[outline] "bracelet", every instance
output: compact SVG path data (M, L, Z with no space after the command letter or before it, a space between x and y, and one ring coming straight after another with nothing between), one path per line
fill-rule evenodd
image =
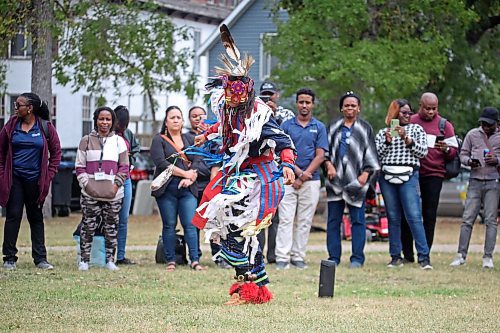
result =
M298 176L299 180L304 174L304 172L303 172Z

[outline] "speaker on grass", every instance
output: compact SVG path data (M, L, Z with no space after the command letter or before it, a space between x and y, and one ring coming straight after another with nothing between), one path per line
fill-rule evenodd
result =
M336 264L334 261L326 260L322 260L320 268L319 290L318 297L333 297L334 293L335 275L336 268Z

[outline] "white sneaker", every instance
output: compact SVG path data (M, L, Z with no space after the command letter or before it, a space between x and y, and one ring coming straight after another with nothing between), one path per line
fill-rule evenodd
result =
M106 264L106 268L110 270L111 271L118 271L119 269L115 264L114 262L109 262Z
M455 267L460 266L465 264L465 257L464 259L461 253L458 253L455 258L450 264L450 266Z
M492 269L494 268L494 266L492 258L491 258L485 257L487 258L483 258L483 266L482 266L483 268Z
M88 271L89 269L89 264L85 262L81 261L78 266L78 269L81 271Z

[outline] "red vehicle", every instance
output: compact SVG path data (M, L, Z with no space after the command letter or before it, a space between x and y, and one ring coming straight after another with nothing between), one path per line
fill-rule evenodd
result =
M385 207L383 198L378 185L378 183L375 190L371 187L368 191L365 206L366 234L366 238L368 242L375 241L383 241L388 239L388 220L385 211ZM343 239L350 240L352 236L351 227L348 211L347 208L344 213L343 220L341 227L341 234Z

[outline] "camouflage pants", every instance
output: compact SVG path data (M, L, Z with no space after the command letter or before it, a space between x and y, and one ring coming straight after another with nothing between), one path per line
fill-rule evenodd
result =
M90 262L90 256L92 241L95 233L101 222L102 222L105 240L106 258L106 262L114 262L117 243L117 236L119 216L118 217L122 204L122 200L108 201L100 201L84 195L82 195L80 200L82 213L82 225L80 239L81 260L85 262Z

